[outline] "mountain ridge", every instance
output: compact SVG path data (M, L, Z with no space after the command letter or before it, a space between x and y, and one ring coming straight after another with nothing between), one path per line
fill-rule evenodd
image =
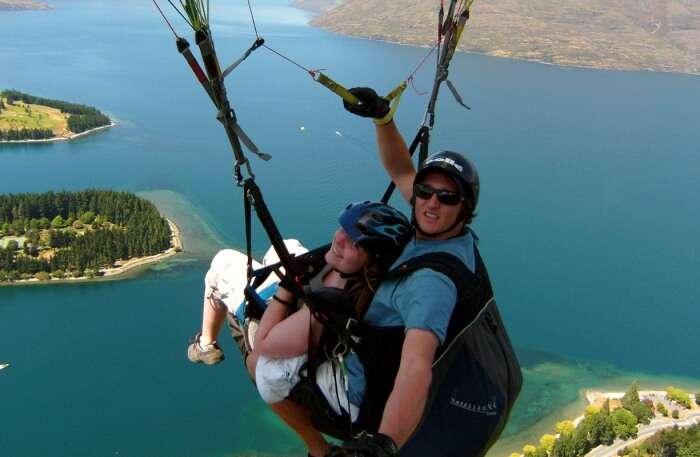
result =
M700 74L700 3L692 0L594 0L584 3L567 0L529 0L522 2L511 0L477 0L472 7L472 15L459 47L460 51L527 60L559 65L618 70L644 70L693 74ZM336 33L410 45L429 46L435 42L438 2L434 0L395 0L391 2L376 0L295 0L291 4L317 13L310 24Z

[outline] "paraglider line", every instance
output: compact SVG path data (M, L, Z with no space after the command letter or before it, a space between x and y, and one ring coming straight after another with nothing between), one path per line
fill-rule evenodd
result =
M178 40L180 38L179 37L171 24L168 20L164 13L157 3L156 0L153 0L153 2L163 18L166 23L173 33Z
M437 43L433 45L429 51L419 63L413 71L412 71L407 79L411 79L419 70L424 64L432 53L434 52L438 45Z
M257 38L259 36L256 24L255 19L252 8L250 0L247 1L250 14L251 18L253 27Z
M302 69L313 76L315 72L314 71L307 68L296 62L290 58L264 44L261 46L269 50L275 54L276 54L289 62Z
M173 0L167 0L170 4L185 21L193 30L194 28L194 27L190 21L187 18L172 1Z

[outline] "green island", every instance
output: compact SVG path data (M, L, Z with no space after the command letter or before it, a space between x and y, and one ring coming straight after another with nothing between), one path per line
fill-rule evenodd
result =
M98 129L114 125L111 119L96 108L85 105L38 97L14 90L5 90L0 93L0 142L40 141L70 139Z
M522 453L514 452L509 457L609 457L620 456L643 457L651 456L700 457L700 391L693 396L681 389L670 386L664 390L640 391L635 381L626 392L585 392L589 403L583 415L573 420L559 421L552 433L542 435L537 445L527 444L522 448Z
M138 266L168 257L183 250L176 225L161 216L157 208L150 202L131 193L92 189L76 192L55 192L0 195L0 284L19 282L27 283L60 280L91 279L100 276L114 276Z

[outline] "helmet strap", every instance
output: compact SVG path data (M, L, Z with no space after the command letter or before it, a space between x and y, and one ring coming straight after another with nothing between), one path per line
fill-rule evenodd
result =
M351 273L345 273L340 271L336 269L332 269L337 272L341 278L346 280L351 279L356 279L361 276L359 272Z

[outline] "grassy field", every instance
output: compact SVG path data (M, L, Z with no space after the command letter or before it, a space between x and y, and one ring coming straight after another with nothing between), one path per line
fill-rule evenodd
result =
M19 248L23 247L26 240L26 237L22 236L18 237L12 236L8 236L0 238L0 247L5 248L9 242L13 240L18 242Z
M5 103L5 107L0 114L0 129L5 130L15 129L20 130L23 128L32 129L51 129L58 136L69 134L67 124L67 116L57 109L38 105L26 104L22 102L18 101L13 105L8 104L6 100L2 99Z

